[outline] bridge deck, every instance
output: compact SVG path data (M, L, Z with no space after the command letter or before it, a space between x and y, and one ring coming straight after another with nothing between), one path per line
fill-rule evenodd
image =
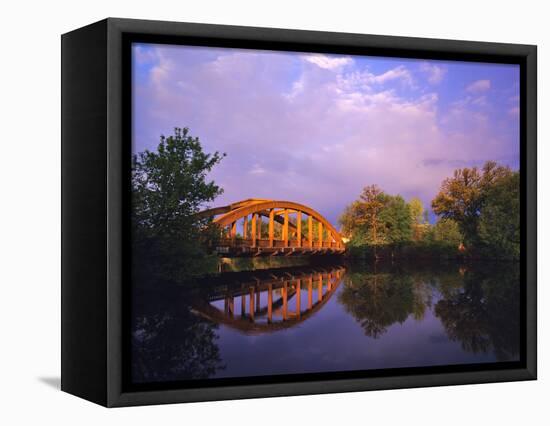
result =
M310 244L307 240L302 241L301 244L294 240L285 241L281 240L257 239L256 240L239 238L233 239L221 239L216 246L216 252L221 256L227 257L282 256L313 255L342 254L346 249L335 242L330 242L324 241L322 243L315 241Z

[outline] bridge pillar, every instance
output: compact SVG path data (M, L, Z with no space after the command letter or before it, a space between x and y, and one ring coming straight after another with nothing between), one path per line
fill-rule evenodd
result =
M302 235L301 231L302 219L302 213L303 212L299 211L297 213L297 221L296 225L297 231L297 247L301 247L302 245Z
M273 247L274 233L274 224L275 210L274 208L270 210L269 217L269 247L271 248Z
M248 237L248 215L245 215L243 219L243 239L245 239L245 241Z
M283 234L284 247L288 247L289 226L289 220L288 213L288 209L285 209L284 213L284 217Z
M230 236L232 241L232 245L233 245L236 237L236 222L232 222L230 230Z
M313 248L313 225L312 216L310 215L308 215L308 244L310 249Z
M318 235L319 247L322 248L323 246L323 226L322 222L318 221Z
M257 223L257 214L253 213L252 216L251 227L252 247L254 248L256 247L257 229L256 231Z
M319 274L318 283L318 302L321 302L323 297L323 280L322 273Z

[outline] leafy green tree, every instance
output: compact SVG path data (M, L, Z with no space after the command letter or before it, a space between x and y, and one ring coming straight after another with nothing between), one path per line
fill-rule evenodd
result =
M357 230L359 223L362 219L361 217L362 211L361 206L359 201L355 201L345 208L344 211L339 218L339 223L341 226L341 232L343 236L349 239L353 238L353 237Z
M223 190L213 182L207 180L207 175L215 165L219 163L225 154L215 153L211 154L205 153L198 138L190 135L188 128L176 128L173 135L167 137L161 136L156 152L146 150L132 157L132 231L135 265L137 269L146 268L160 270L173 277L194 275L203 271L207 260L204 244L211 219L195 216L204 204L213 201Z
M375 245L379 243L378 234L378 230L380 227L380 222L379 215L384 206L384 197L385 195L377 185L371 185L364 188L360 197L361 202L359 205L359 225L365 225L370 229L371 235L371 242Z
M433 239L436 241L448 244L457 247L462 242L463 238L458 225L455 221L451 219L442 218L433 226Z
M479 241L478 234L478 227L480 214L487 196L487 191L498 181L511 175L512 171L509 167L499 166L496 162L490 161L485 163L481 170L476 167L455 170L453 177L444 180L439 193L432 202L432 210L443 218L452 219L458 224L465 239L469 244L474 244Z
M520 179L519 172L515 172L510 175L501 179L488 189L485 200L485 204L481 212L479 223L479 235L482 241L493 251L499 251L503 256L516 259L519 258L520 246Z
M394 196L385 195L383 198L383 204L384 208L379 212L379 222L383 225L382 232L385 242L392 244L397 245L410 241L412 238L412 217L409 205L405 201L400 195Z
M386 195L377 185L371 185L365 187L360 195L360 199L355 201L345 209L339 220L343 235L359 243L366 243L374 245L381 243L380 232L383 225L380 220L379 216L387 200Z

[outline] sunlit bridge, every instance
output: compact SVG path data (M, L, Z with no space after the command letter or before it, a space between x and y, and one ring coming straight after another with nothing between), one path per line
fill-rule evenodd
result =
M209 299L197 301L194 305L194 311L201 316L216 323L222 323L232 328L247 334L256 334L267 333L296 326L314 315L328 302L342 281L345 271L344 267L301 269L297 271L272 270L263 274L261 270L236 287L229 285L219 287L216 292L209 294Z
M340 234L332 224L318 212L307 206L294 202L263 199L247 199L233 204L202 211L199 215L205 217L213 217L213 221L220 229L220 237L216 244L216 250L219 255L228 257L237 256L274 256L338 254L344 252L345 245Z

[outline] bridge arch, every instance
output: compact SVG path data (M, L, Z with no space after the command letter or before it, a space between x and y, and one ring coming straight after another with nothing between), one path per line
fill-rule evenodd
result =
M222 247L234 247L256 249L255 253L274 254L280 253L329 252L342 252L345 248L344 243L340 234L332 224L317 211L305 205L291 201L262 199L248 199L229 205L206 210L200 213L201 216L214 216L213 222L222 229ZM265 216L268 220L267 235L262 232L262 220ZM237 222L242 220L243 235L237 238ZM281 238L275 237L275 223L281 224ZM307 220L302 224L303 217L307 215Z

